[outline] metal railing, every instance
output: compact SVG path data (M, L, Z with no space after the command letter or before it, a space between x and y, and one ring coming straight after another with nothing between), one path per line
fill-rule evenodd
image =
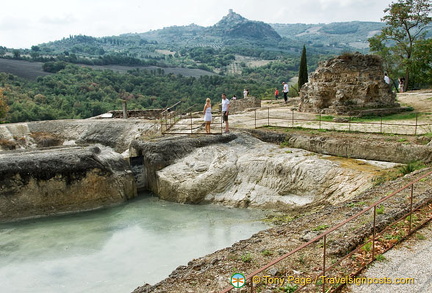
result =
M186 109L173 109L181 102L177 102L177 103L170 107L164 110L161 114L160 122L161 124L161 132L163 135L168 134L176 135L177 134L206 134L203 130L204 121L203 116L201 112L192 112L192 109L197 108L196 105L194 105ZM223 130L223 119L221 111L212 111L213 120L211 124L211 134L222 134Z
M330 115L316 114L314 119L310 119L311 113L298 112L293 109L287 110L286 114L281 114L280 110L276 112L272 112L270 107L265 108L258 108L254 109L254 115L248 120L254 120L254 124L255 128L264 127L283 127L294 128L298 127L324 130L335 130L353 132L400 134L414 135L428 133L432 133L432 121L429 123L419 123L419 116L428 114L415 112L415 121L412 123L400 123L402 121L386 122L381 115L378 121L354 121L356 117L346 116L337 116L336 121L324 121L326 117L330 117ZM309 118L304 117L309 116Z
M290 109L283 113L279 110L274 112L270 106L265 108L256 108L249 114L241 116L241 123L232 123L232 126L241 128L242 126L258 128L263 127L274 127L301 128L323 130L331 130L351 132L391 134L416 135L432 133L432 120L425 122L420 122L419 117L428 115L425 113L415 113L415 119L403 121L387 121L380 117L378 121L355 121L355 117L345 116L336 116L335 121L328 121L329 115L305 113ZM199 112L192 112L190 111L194 106L186 110L179 109L174 111L173 108L181 102L178 102L161 113L161 130L162 134L195 134L201 132L203 120ZM223 133L223 120L219 111L213 112L214 119L212 124L215 134ZM181 129L172 131L172 127L181 120L184 120Z
M420 177L374 203L363 210L331 228L328 229L318 236L247 275L244 280L246 285L242 288L250 289L250 292L255 292L256 288L263 285L256 284L258 274L283 261L289 261L290 265L294 264L293 256L297 253L311 248L312 244L319 247L313 247L314 265L320 267L319 272L304 272L304 277L301 279L312 281L299 288L295 291L310 290L317 293L317 288L321 287L320 292L333 292L339 289L347 283L331 284L327 284L326 281L331 273L339 278L356 276L369 264L376 259L377 255L382 253L390 249L397 242L392 242L388 239L393 237L389 230L393 225L397 226L399 232L403 230L403 234L395 236L399 242L431 220L432 214L431 196L424 198L414 196L414 185L420 182L431 179L432 171L429 172ZM328 238L340 230L343 226L351 224L355 221L360 222L364 222L363 227L370 223L371 237L349 253L339 258L333 254L331 256L327 251L331 242ZM402 216L398 215L392 224L388 224L388 220L382 220L379 223L377 217L382 214L382 205L391 203L389 202L393 200L395 205L404 205L405 209L401 210ZM377 245L385 240L389 240L393 245L381 246ZM234 286L229 286L220 293L226 293L235 289ZM426 206L428 211L423 212L422 208ZM386 230L389 234L386 237ZM372 215L367 214L372 211Z
M160 124L161 122L161 132L163 133L167 131L173 127L177 121L176 120L177 112L175 111L175 107L176 107L182 102L180 101L179 101L172 105L173 106L168 107L163 111L161 113Z

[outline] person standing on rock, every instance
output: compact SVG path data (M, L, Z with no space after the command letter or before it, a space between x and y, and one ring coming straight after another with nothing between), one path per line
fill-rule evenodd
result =
M228 119L230 102L227 98L225 93L223 93L222 96L222 117L225 124L225 129L224 133L229 133L229 126Z
M248 89L244 89L243 94L244 98L247 98L249 95L249 90Z
M279 96L279 92L277 88L276 88L274 93L275 99L276 100L277 100Z
M211 106L211 102L210 98L207 98L206 101L203 111L204 112L205 130L207 134L210 134L210 126L212 119Z
M288 99L288 96L289 88L287 83L284 82L282 83L283 87L283 94L285 103L287 103Z

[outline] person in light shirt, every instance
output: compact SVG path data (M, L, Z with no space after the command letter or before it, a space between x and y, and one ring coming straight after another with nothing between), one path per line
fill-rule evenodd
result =
M384 72L384 81L389 85L390 85L390 81L391 82L389 77L386 72L385 74Z
M289 87L287 83L284 82L282 83L283 87L283 94L285 103L287 103L288 99L288 97Z
M225 93L223 93L222 96L222 112L223 120L225 124L225 129L224 133L229 133L229 124L228 119L230 102L227 98Z

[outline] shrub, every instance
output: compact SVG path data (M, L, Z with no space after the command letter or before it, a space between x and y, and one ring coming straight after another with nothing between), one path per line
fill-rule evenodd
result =
M4 149L11 150L16 149L17 143L14 141L4 139L0 139L0 146L4 148Z
M51 134L42 132L35 132L30 135L35 141L38 147L47 147L58 146L62 144L63 142L62 140L56 137Z
M416 170L417 170L421 169L425 167L425 165L423 162L419 161L415 161L415 162L408 163L408 164L401 167L400 167L399 171L404 175L411 173Z

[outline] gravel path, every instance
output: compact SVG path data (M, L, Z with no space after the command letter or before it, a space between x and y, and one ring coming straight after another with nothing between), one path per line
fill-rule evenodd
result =
M417 293L432 292L432 222L429 222L427 225L415 233L407 240L403 242L398 246L385 253L385 260L373 263L370 268L365 271L360 277L372 278L367 280L376 282L387 280L392 280L392 282L405 282L405 284L373 284L351 285L346 292L363 293L367 292L382 293L392 292L393 293Z

